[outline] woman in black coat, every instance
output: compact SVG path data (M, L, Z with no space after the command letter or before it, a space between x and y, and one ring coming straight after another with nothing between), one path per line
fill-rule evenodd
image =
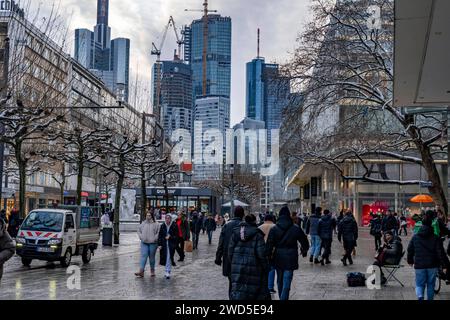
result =
M171 267L176 265L174 261L174 256L176 248L178 241L177 237L178 229L176 223L173 223L171 215L167 214L165 217L165 223L163 223L160 229L158 242L158 246L161 248L160 253L160 265L165 266L166 270L165 277L170 280Z
M256 226L256 217L252 214L245 217L245 222L241 223L233 232L228 250L228 255L231 262L231 300L271 300L268 288L268 279L269 265L265 247L264 233Z
M357 244L358 234L358 226L355 220L351 211L347 211L346 215L338 225L338 238L339 242L343 241L343 248L344 246L345 253L342 260L341 260L345 267L347 265L347 259L351 266L353 264L352 253L355 248Z

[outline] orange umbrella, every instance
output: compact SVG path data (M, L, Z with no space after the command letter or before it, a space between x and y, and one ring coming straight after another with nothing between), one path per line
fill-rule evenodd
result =
M410 202L417 203L433 203L434 201L432 197L428 195L422 194L420 194L410 199Z

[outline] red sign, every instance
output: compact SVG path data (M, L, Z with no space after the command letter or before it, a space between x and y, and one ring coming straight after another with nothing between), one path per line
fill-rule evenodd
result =
M84 197L89 197L89 193L85 192L81 192L81 196Z
M193 164L191 163L183 163L185 162L181 163L181 171L184 172L192 172L193 168Z

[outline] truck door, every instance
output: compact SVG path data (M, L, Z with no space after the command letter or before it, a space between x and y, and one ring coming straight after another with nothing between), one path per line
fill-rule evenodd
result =
M65 228L64 231L64 239L63 243L65 248L69 247L70 245L74 251L76 247L76 232L74 218L73 214L66 214Z

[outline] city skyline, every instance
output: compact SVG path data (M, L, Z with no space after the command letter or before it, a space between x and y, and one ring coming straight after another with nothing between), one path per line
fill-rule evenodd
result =
M289 57L288 53L293 51L296 39L303 26L307 22L310 0L299 1L283 0L276 2L259 3L261 1L253 0L243 2L236 0L227 1L215 0L210 2L210 8L218 10L220 15L231 17L233 21L232 40L231 125L238 123L245 117L245 91L246 63L258 55L256 51L257 28L261 28L261 54L268 63L274 62L281 63ZM109 6L110 13L109 24L112 29L111 38L124 37L131 39L130 81L136 78L136 70L141 81L148 82L150 90L151 69L156 57L150 57L151 42L159 43L162 32L169 16L173 15L178 28L190 24L193 20L201 18L201 13L191 12L184 12L184 9L201 9L202 2L198 0L183 1L179 0L159 1L149 1L138 0L132 5L128 2L123 2L111 0ZM73 33L76 28L91 28L97 17L97 1L91 0L62 0L61 15L69 17L69 37L74 37ZM169 33L161 56L162 60L171 60L173 56L173 50L177 47L174 36ZM73 44L73 39L69 39L68 43ZM50 5L42 8L48 10ZM267 21L274 21L268 25ZM69 52L74 52L72 47Z

